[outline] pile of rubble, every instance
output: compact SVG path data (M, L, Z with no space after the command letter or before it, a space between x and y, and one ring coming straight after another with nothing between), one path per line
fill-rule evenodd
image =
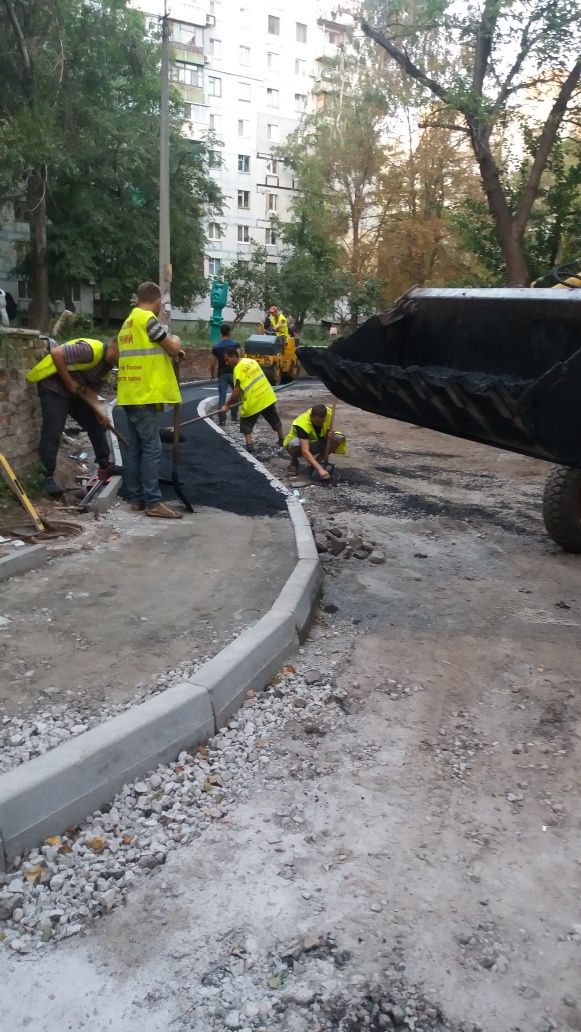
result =
M377 549L375 541L365 539L357 533L353 533L350 529L337 524L333 515L326 518L316 517L312 519L312 525L316 546L323 564L337 558L348 559L352 557L361 561L368 560L371 564L378 565L385 563L385 554Z

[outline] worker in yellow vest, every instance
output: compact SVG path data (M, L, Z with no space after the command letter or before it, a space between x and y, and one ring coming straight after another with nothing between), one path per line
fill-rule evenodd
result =
M268 313L270 328L276 335L289 336L288 322L286 316L280 312L276 306L271 306Z
M284 440L284 445L291 458L289 473L291 477L298 475L298 465L300 456L316 471L322 480L330 480L330 472L317 460L317 456L335 454L345 454L347 450L347 442L344 434L332 430L329 438L332 416L332 407L319 403L295 418L289 431Z
M104 382L118 358L117 341L113 339L106 343L96 339L75 338L60 346L51 337L42 337L48 348L48 354L29 371L26 378L30 383L37 383L42 417L42 422L39 446L39 457L45 473L44 490L50 496L56 497L63 494L63 488L55 479L57 459L61 437L69 414L86 431L91 441L99 469L98 476L105 483L113 470L106 430L107 416L105 412L100 418L89 405L99 405L98 389Z
M127 434L129 445L123 451L123 470L124 492L133 511L144 511L150 518L180 519L182 515L163 503L159 483L159 471L161 456L161 442L157 415L165 404L177 404L181 402L181 395L171 359L185 357L179 337L169 334L157 318L161 310L162 296L158 285L149 281L141 284L136 293L135 305L125 321L118 336L119 364L117 402L123 408L127 418Z
M277 435L279 443L282 447L284 441L281 421L276 406L276 394L260 366L255 360L241 356L237 348L228 348L224 350L223 360L226 366L232 370L234 388L229 398L219 411L224 415L240 402L240 430L244 437L247 450L253 452L252 432L261 415Z

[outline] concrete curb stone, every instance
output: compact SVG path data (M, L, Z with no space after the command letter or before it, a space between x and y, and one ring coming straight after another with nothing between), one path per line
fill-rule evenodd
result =
M0 581L4 581L11 577L39 568L45 565L47 561L47 550L45 545L37 544L15 549L14 553L0 558Z

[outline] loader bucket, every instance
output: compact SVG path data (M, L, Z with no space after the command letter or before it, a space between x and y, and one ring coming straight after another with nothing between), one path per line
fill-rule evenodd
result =
M557 463L581 468L581 290L518 289L415 289L398 300L389 312L371 318L348 338L341 338L328 348L298 348L299 358L307 373L320 378L333 395L353 406L391 418Z

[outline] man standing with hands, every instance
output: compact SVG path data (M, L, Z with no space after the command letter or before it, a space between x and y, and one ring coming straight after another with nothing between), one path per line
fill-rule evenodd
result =
M123 472L124 488L132 509L154 518L179 519L182 515L163 503L159 483L159 471L162 449L157 415L165 404L175 405L181 403L181 394L171 360L185 357L179 337L169 334L158 319L162 303L161 290L157 284L149 281L138 286L135 306L125 321L118 336L119 351L118 404L123 407L127 418L129 447L123 450Z

